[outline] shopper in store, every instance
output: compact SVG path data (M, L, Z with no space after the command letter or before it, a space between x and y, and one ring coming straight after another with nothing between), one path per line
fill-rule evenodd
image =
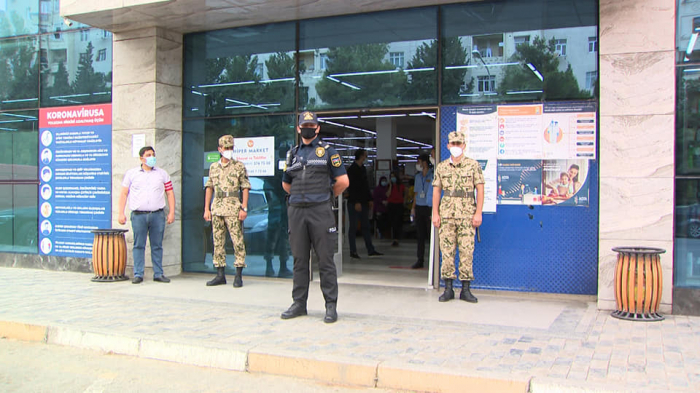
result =
M357 259L361 259L357 252L356 239L357 225L359 221L366 249L369 256L381 256L383 254L375 250L372 240L369 221L369 215L373 208L373 199L371 194L366 170L364 164L367 158L367 151L363 149L358 149L355 153L355 160L347 170L347 173L350 184L347 190L347 204L349 227L348 235L349 239L350 257Z
M390 181L386 193L388 206L387 206L388 214L392 229L392 235L393 239L392 246L397 247L402 236L402 230L406 189L397 173L397 172L391 174Z
M427 154L422 154L417 158L416 169L416 173L414 181L414 196L411 211L411 215L416 226L417 246L417 262L410 268L417 269L424 267L425 247L425 243L429 238L432 209L433 173L433 169L430 163L430 156Z

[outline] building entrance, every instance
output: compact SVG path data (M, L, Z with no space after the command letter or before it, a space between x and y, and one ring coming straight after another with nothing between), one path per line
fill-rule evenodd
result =
M411 207L416 196L414 191L417 159L423 154L430 157L437 138L436 108L420 109L319 113L322 139L332 145L342 157L347 169L353 165L360 150L366 151L366 157L361 167L366 171L368 187L373 207L356 213L354 201L348 203L349 189L339 200L337 214L342 230L335 259L339 272L339 282L344 283L413 287L423 287L432 285L434 244L431 224L427 224L422 269L415 266L418 259L418 220L411 217ZM370 243L365 239L362 226L363 222L368 223ZM351 231L355 231L355 245L351 246ZM368 220L361 220L362 214L367 214ZM353 180L357 182L356 177L351 176L351 189ZM372 255L374 250L384 255ZM357 223L351 227L350 222Z

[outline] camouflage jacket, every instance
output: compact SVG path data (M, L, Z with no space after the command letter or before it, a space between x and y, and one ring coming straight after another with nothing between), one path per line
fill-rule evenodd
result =
M220 161L212 163L209 170L209 177L205 187L209 187L213 189L214 195L211 207L211 214L217 216L237 216L241 206L241 202L239 197L241 189L250 189L251 185L249 181L246 169L242 163L234 159L225 164Z
M442 198L439 207L439 214L441 218L471 218L476 210L474 191L476 185L485 183L480 164L475 160L465 157L457 164L453 164L450 158L439 163L434 172L433 187L440 187L445 193ZM461 192L472 197L454 196L448 196L450 191L454 191Z

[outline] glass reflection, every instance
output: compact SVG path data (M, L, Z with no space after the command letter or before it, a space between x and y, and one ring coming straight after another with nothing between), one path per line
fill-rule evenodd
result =
M304 65L300 78L302 84L299 101L300 110L371 107L391 107L408 105L437 103L437 7L403 10L302 21L300 25L300 64Z
M38 108L39 58L38 41L36 37L0 40L0 56L3 60L0 64L0 110L8 110L24 108Z
M4 184L0 186L0 252L9 252L38 253L37 242L38 237L37 232L37 189L36 185L10 185Z
M105 36L103 31L98 29L82 29L82 30L45 35L41 36L41 81L42 85L41 100L41 106L51 106L78 105L111 102L112 68L112 40L111 35Z
M20 112L0 112L0 180L11 181L37 181L38 149L37 145L38 135L38 111L22 111Z
M40 25L48 29L50 7L50 3L55 2L58 6L59 0L46 1L28 0L15 0L11 1L3 0L0 3L0 38L34 34L38 33Z
M443 103L449 104L462 103L588 99L597 96L597 13L595 1L577 1L576 7L557 7L542 0L528 0L519 2L505 2L484 4L470 3L443 7Z
M674 285L681 287L700 287L700 180L677 180L676 185L675 232L676 242L675 246Z
M698 50L697 39L700 32L700 14L697 10L700 0L677 1L676 61L677 65L676 110L676 176L683 176L683 179L676 179L675 210L674 286L679 287L700 288L700 51Z
M296 61L294 57L295 39L295 27L293 23L276 24L215 31L185 36L185 87L185 117L195 117L258 113L271 113L285 111L293 111L295 96L295 73Z
M187 271L214 272L212 257L213 249L211 223L203 220L204 189L210 165L220 158L217 149L219 137L226 134L234 135L237 146L269 143L272 148L261 150L260 156L264 156L272 165L265 164L264 175L252 176L261 167L254 165L262 160L246 163L252 188L249 194L248 216L243 224L247 256L245 275L289 277L292 266L287 233L287 219L285 193L281 186L284 159L287 151L294 143L294 115L281 116L263 116L228 119L184 121L183 163L198 163L184 168L183 193L183 234L186 243L183 247L183 268ZM235 259L230 237L227 237L226 249L228 266L231 270ZM270 136L273 140L250 139Z

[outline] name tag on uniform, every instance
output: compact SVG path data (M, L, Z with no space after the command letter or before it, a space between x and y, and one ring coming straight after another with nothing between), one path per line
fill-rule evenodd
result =
M421 192L419 195L419 198L423 199L423 198L427 197L426 196L425 192Z

